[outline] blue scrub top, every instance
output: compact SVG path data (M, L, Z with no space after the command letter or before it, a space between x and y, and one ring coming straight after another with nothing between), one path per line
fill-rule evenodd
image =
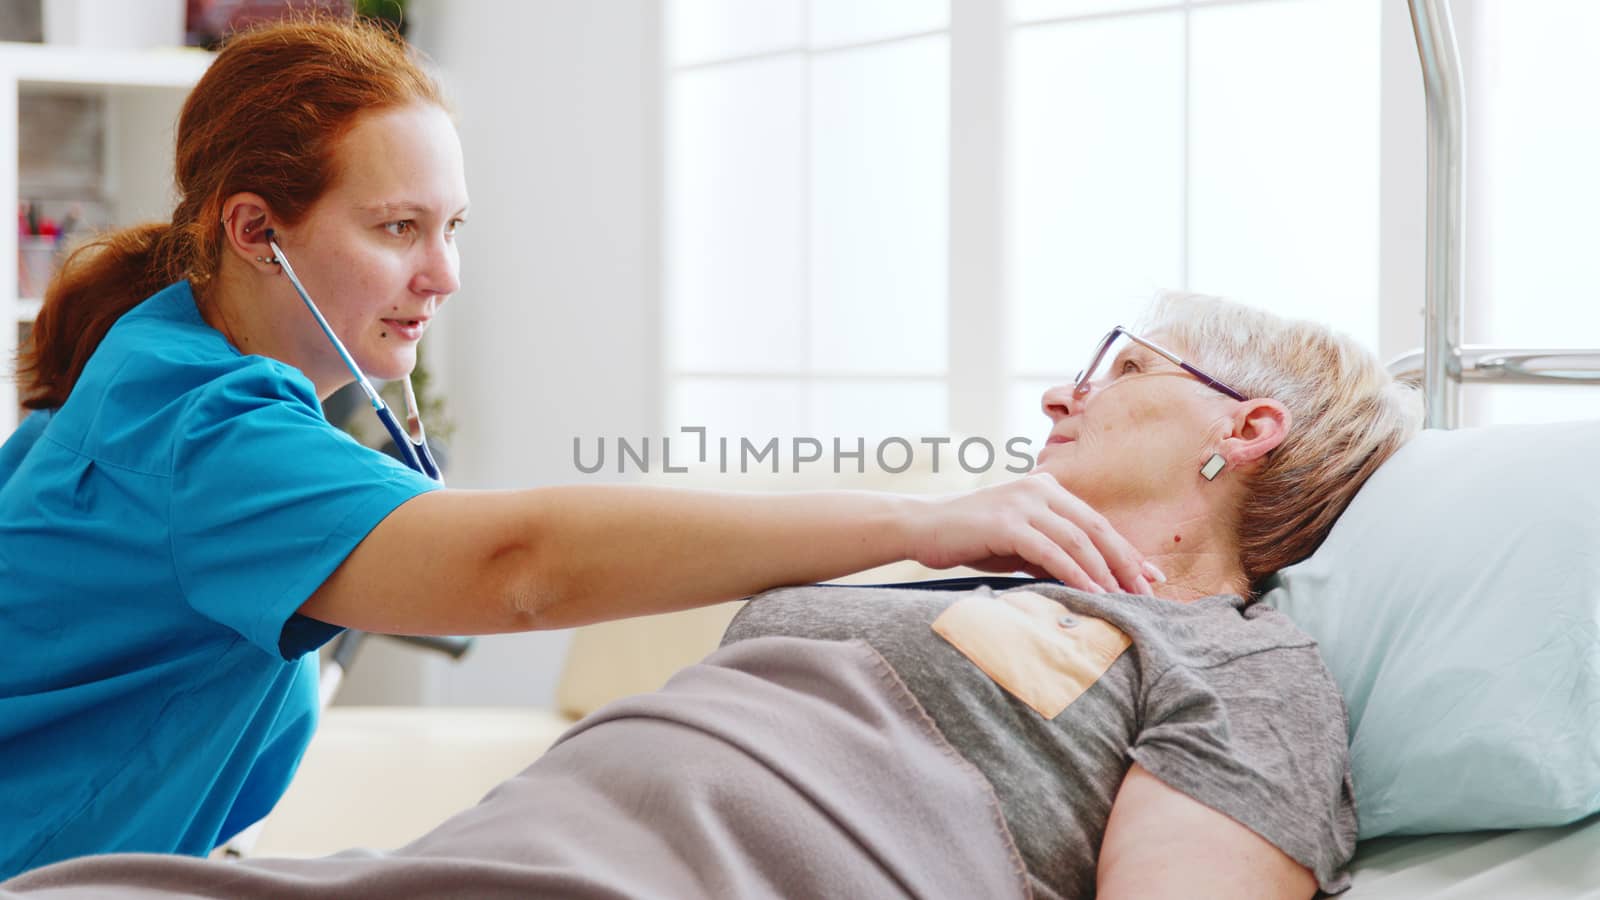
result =
M151 296L114 324L61 409L30 415L0 450L0 879L64 858L115 850L204 854L266 814L285 790L317 722L317 648L339 631L295 612L369 531L401 503L437 485L384 455L363 447L324 419L312 384L295 367L239 352L201 319L187 281Z

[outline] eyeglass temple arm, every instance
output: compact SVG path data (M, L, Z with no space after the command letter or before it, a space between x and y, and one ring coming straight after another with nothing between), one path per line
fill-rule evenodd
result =
M1248 399L1232 388L1210 376L1186 362L1178 359L1177 364L1187 372L1211 388L1218 390L1239 401L1244 401Z

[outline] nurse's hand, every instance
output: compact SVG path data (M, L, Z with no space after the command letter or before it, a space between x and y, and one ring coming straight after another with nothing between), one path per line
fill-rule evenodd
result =
M1141 594L1153 594L1143 555L1100 514L1045 473L1037 473L1015 481L969 493L929 500L912 527L911 558L934 569L964 565L992 572L1026 571L1037 576L1054 577L1069 586L1090 592L1120 591Z

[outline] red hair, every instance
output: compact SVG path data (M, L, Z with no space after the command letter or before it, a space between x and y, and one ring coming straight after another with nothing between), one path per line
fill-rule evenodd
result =
M241 191L259 194L282 224L295 225L337 178L335 159L339 142L363 112L423 102L449 108L436 82L422 69L410 48L391 31L357 21L321 17L275 24L240 33L229 40L187 98L178 123L175 174L180 199L169 223L150 223L99 235L70 255L48 287L28 344L18 356L24 406L36 410L62 406L91 355L117 319L150 295L176 281L188 278L199 296L219 269L223 244L221 209L226 198Z

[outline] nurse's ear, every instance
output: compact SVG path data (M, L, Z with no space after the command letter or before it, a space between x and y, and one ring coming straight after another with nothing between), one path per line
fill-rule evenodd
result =
M265 233L275 225L275 219L264 199L254 193L242 192L229 197L223 202L221 224L224 240L224 252L233 255L253 269L266 274L276 274L279 270Z

